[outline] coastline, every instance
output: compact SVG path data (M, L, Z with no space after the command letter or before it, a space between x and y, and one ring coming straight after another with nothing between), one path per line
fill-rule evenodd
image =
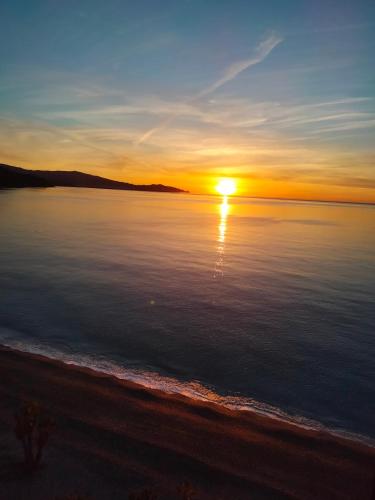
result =
M5 488L5 498L49 498L45 495L77 493L88 494L94 499L125 498L128 491L157 486L165 498L174 498L173 492L180 481L187 480L198 490L197 498L245 499L249 498L354 499L371 499L375 461L375 447L330 433L324 429L315 429L251 411L229 409L218 404L153 389L100 372L55 360L39 354L31 354L0 346L0 408L1 436L6 452L0 455L0 491ZM24 481L12 481L6 477L7 463L21 459L21 450L12 433L13 413L24 400L36 400L52 414L58 426L47 449L44 468L32 486Z
M375 449L375 439L366 435L340 427L329 426L318 420L311 417L303 416L297 413L290 413L280 408L245 396L231 395L223 396L213 389L197 381L183 381L155 371L141 369L137 367L124 367L114 362L95 357L91 355L72 353L67 353L62 350L35 344L31 346L26 345L22 342L10 342L4 339L0 344L0 349L3 348L22 353L39 356L54 361L58 361L69 367L83 368L105 376L109 376L127 382L132 382L147 389L160 391L169 394L183 395L190 399L209 403L232 410L254 413L273 419L291 424L309 430L314 430L330 434L339 438L362 443Z

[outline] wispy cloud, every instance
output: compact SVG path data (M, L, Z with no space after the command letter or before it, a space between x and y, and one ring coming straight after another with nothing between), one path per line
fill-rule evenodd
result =
M321 128L312 132L313 134L324 133L340 132L374 128L375 126L375 119L368 119L361 121L350 121L342 124L338 124L333 126Z
M227 83L233 80L241 73L247 69L263 61L278 44L282 42L282 38L276 35L271 35L260 43L256 48L252 57L232 63L231 65L227 67L222 76L210 85L185 102L189 103L193 102L212 93ZM149 130L138 139L137 144L140 144L149 138L159 130L167 126L179 114L175 114L162 121L159 125Z
M196 99L210 94L228 82L234 79L241 73L250 67L263 61L270 53L282 40L282 38L275 35L274 34L260 43L256 48L253 57L238 61L232 64L224 71L223 76L206 88L201 91L194 99Z

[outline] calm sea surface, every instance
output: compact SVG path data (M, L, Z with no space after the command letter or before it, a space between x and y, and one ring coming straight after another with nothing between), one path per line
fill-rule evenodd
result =
M218 197L60 188L42 190L32 189L0 191L0 343L94 367L162 389L181 392L239 407L254 407L261 411L289 414L293 418L311 419L332 428L375 438L375 207L350 205L231 198L227 203Z

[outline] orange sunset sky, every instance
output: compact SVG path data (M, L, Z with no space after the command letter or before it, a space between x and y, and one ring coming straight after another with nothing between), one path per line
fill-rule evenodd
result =
M375 202L374 140L375 122L373 54L375 46L373 25L369 21L373 12L373 2L284 2L256 3L238 0L233 2L210 1L170 2L111 2L111 8L96 0L77 4L73 2L9 2L1 8L2 19L7 19L1 34L2 70L0 78L0 162L29 168L76 170L134 183L163 183L198 193L214 193L219 178L230 177L237 181L237 194L268 197Z

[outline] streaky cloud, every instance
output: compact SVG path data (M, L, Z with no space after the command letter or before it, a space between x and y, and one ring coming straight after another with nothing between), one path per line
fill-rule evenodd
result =
M217 80L194 96L187 100L185 104L193 102L212 93L227 83L233 80L241 73L247 69L261 62L270 54L273 49L283 41L283 39L277 35L273 34L258 44L252 57L242 60L237 61L228 66L221 77ZM164 128L176 118L179 115L177 113L164 120L157 126L147 131L136 141L136 145L138 145L145 141L160 130Z
M195 96L192 100L194 100L212 93L213 92L235 78L241 73L250 67L263 61L278 44L282 42L282 38L275 35L272 35L260 43L256 48L253 57L238 61L230 65L224 72L223 76Z

